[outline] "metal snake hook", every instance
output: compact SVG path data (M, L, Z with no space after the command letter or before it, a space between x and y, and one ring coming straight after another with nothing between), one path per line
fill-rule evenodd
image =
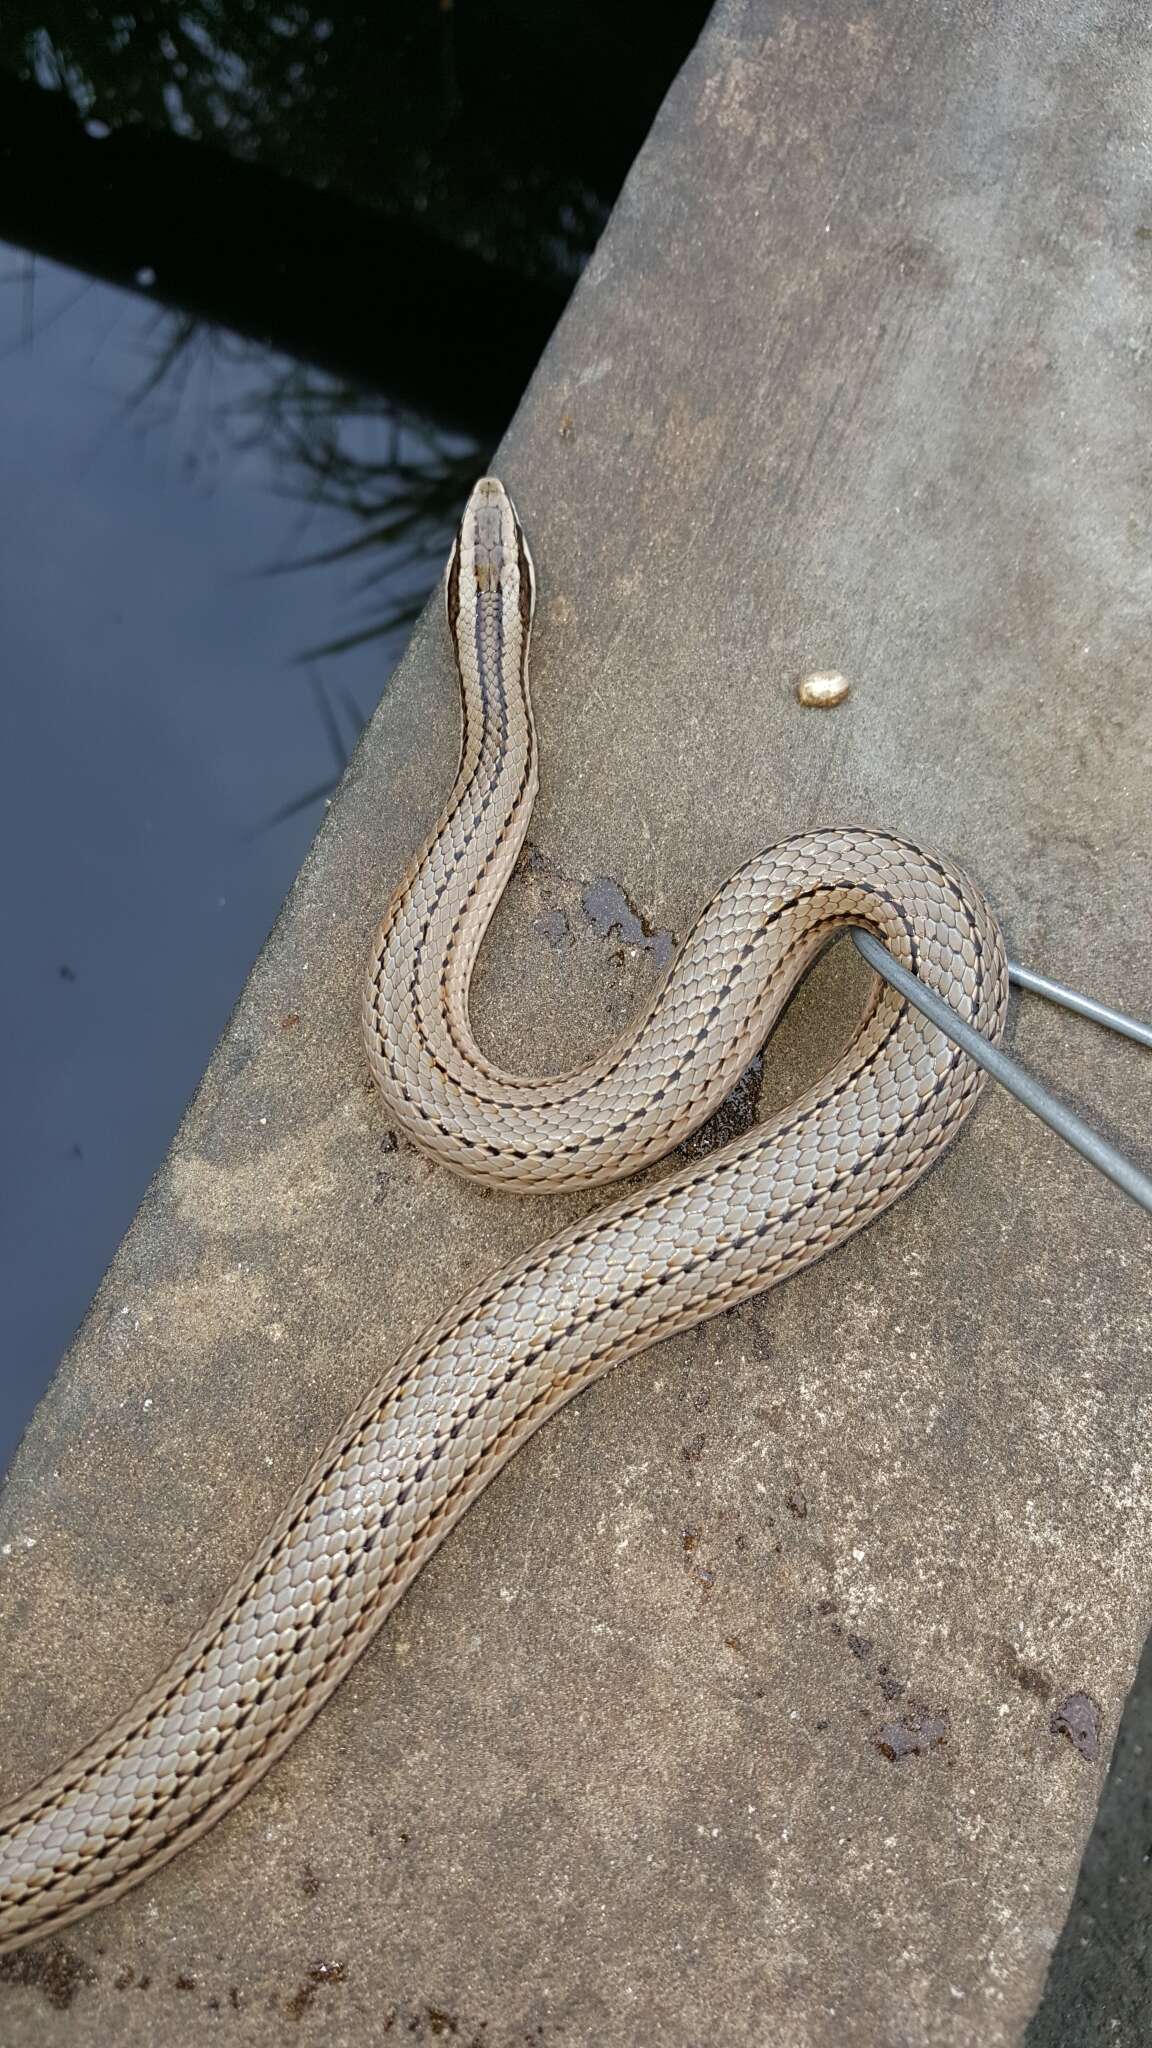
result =
M852 937L863 958L927 1017L1048 1126L1140 1206L1152 1214L1152 1178L1024 1070L1013 1059L966 1024L949 1005L893 959L872 934L854 928ZM1007 966L1010 981L1134 1041L1152 1047L1152 1026L1010 961Z

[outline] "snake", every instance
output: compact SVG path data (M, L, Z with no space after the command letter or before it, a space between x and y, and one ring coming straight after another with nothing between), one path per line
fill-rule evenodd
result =
M316 1714L467 1507L541 1423L615 1363L777 1284L863 1228L932 1166L972 1110L983 1082L977 1065L876 975L846 1049L802 1096L728 1143L614 1198L496 1272L448 1309L385 1370L331 1442L213 1614L155 1683L97 1738L0 1812L0 1951L45 1935L120 1895L205 1832L247 1793ZM524 530L503 484L486 476L472 490L452 547L443 588L463 707L459 767L444 810L397 885L371 948L362 1002L366 1052L392 1125L437 1162L473 1180L511 1190L589 1189L636 1173L696 1132L748 1068L804 974L838 933L861 926L987 1038L1000 1037L1009 993L1002 933L982 893L947 861L881 829L805 829L746 860L701 913L636 1022L600 1056L569 1072L542 1076L506 1072L487 1058L471 1032L468 997L478 950L525 840L540 768L527 669L537 584Z

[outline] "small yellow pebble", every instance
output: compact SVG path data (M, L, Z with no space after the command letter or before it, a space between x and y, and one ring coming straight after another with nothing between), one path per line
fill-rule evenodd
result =
M850 695L851 686L846 677L838 672L813 671L802 677L796 687L796 696L800 704L807 707L829 708L838 705Z

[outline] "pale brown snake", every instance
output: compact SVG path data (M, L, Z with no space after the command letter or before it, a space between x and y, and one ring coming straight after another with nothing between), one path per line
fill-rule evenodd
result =
M520 1259L454 1306L376 1382L199 1635L152 1688L99 1738L0 1814L0 1949L17 1945L113 1898L206 1829L247 1791L310 1720L470 1501L545 1417L616 1361L772 1285L840 1242L887 1206L935 1160L973 1105L981 1077L949 1041L878 982L854 1039L824 1079L789 1108L706 1160L601 1210ZM372 951L363 1010L369 1058L394 1122L437 1159L470 1176L512 1187L580 1188L627 1174L669 1150L711 1114L762 1043L797 981L839 928L860 923L987 1036L1000 1035L1008 989L1000 933L981 894L947 864L881 831L808 830L750 859L704 911L640 1023L593 1065L566 1075L530 1079L496 1070L475 1044L468 1021L469 980L484 932L524 839L536 787L536 749L526 673L534 578L522 531L501 484L487 478L472 493L448 569L447 606L463 692L463 737L458 778L442 817L395 892Z

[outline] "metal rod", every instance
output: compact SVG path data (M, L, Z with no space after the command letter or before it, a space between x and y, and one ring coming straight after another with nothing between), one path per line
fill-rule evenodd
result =
M1061 983L1040 975L1011 960L1008 964L1009 979L1015 984L1146 1046L1152 1047L1152 1026L1083 995Z
M896 962L875 937L856 928L852 934L855 945L871 966L990 1074L1037 1115L1050 1128L1148 1212L1152 1214L1152 1179L998 1048L958 1017L952 1007Z

